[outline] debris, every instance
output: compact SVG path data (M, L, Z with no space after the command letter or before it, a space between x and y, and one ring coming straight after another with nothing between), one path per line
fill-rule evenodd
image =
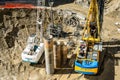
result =
M120 25L120 22L116 22L115 24L116 26Z
M51 22L48 26L47 30L47 34L49 34L53 36L54 37L58 37L58 38L62 36L62 30L63 32L62 27L62 25L53 25Z
M70 78L71 75L73 71L71 71L67 77L67 79Z
M79 23L80 23L78 18L75 16L71 16L69 17L64 20L66 22L64 22L66 25L75 27L79 25Z
M120 34L120 28L117 29Z
M81 5L88 8L90 4L90 0L75 0L75 4Z

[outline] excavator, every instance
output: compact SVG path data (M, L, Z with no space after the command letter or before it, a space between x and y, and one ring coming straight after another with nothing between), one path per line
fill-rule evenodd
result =
M76 57L75 64L74 68L75 72L81 73L87 75L93 75L98 74L100 66L99 67L100 61L100 55L102 52L102 45L100 32L101 32L100 20L99 17L100 19L100 14L98 5L99 5L97 0L91 0L88 14L86 21L86 24L83 31L83 34L78 46L77 47L76 51L77 55Z

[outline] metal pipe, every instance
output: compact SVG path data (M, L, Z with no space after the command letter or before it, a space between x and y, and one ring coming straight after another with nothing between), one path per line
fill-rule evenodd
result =
M37 36L39 32L40 31L40 42L43 42L43 33L44 27L43 29L44 16L44 10L43 8L42 12L40 10L42 9L38 8L37 9L37 21L38 23L36 25L36 32ZM41 0L37 0L37 6L41 6L45 7L45 1ZM42 18L41 20L40 18L40 12L42 13ZM40 30L39 29L40 27Z
M49 74L53 74L54 72L54 64L53 51L53 37L52 36L48 37L49 36L45 37L44 37L45 51L45 59L46 69L46 73Z
M52 7L54 3L53 0L49 0L49 5L51 8L50 14L51 18L50 16L51 20L52 26L54 26L53 13ZM49 28L49 34L50 36L50 32L51 32Z

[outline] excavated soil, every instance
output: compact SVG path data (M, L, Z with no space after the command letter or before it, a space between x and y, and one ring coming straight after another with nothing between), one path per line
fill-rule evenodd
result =
M106 6L105 13L103 20L102 35L102 40L104 43L105 44L104 49L104 56L103 63L101 63L102 67L102 69L98 75L92 76L85 76L85 78L80 74L76 73L72 70L68 68L68 69L57 70L54 75L46 75L45 69L43 65L39 64L35 65L23 62L22 63L21 57L21 53L25 47L27 38L30 34L35 33L36 25L36 10L34 9L8 9L0 10L0 80L118 80L120 79L119 75L120 73L119 68L120 70L120 60L119 62L120 56L120 44L119 46L120 36L119 38L120 33L118 30L118 29L120 26L120 25L115 25L116 22L120 22L120 18L119 11L120 11L119 6L120 1L118 0L107 0L108 2ZM54 7L57 9L69 9L82 14L86 15L88 11L88 8L83 7L79 5L76 5L72 3L68 4L66 4Z

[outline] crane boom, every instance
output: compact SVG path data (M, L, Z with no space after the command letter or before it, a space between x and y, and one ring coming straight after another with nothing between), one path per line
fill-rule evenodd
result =
M100 28L99 15L98 5L97 0L91 0L90 6L87 18L86 25L83 32L82 40L84 40L87 41L85 40L95 42L100 42ZM92 28L94 28L95 32L94 32L92 36L91 33L92 35L92 30L91 32ZM94 27L92 27L93 25Z

